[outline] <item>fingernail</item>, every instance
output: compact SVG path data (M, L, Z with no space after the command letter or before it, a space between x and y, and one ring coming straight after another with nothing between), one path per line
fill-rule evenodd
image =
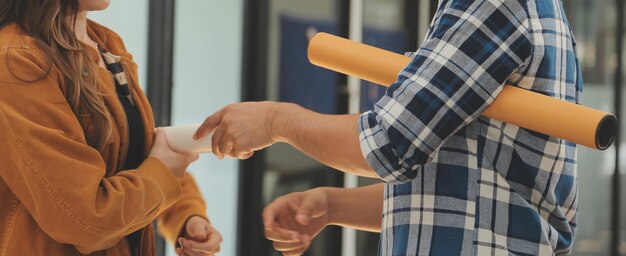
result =
M182 247L184 240L183 238L179 238L178 240L179 244L181 244Z
M293 241L298 242L300 242L299 236L296 234L292 234L291 236Z

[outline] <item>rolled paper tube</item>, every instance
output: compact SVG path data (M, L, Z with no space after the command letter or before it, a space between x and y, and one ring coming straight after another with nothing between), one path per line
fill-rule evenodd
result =
M182 153L212 153L211 140L213 132L206 136L202 139L197 141L193 139L193 136L201 124L188 124L190 125L185 125L164 127L160 128L165 132L167 139L168 144L172 150Z
M603 150L607 148L613 143L617 129L617 119L612 114L526 90L514 86L506 85L494 101L481 115L537 132L566 140L595 149ZM352 41L325 33L318 33L309 41L308 55L310 62L318 66L385 86L389 86L395 82L399 73L411 62L409 57Z

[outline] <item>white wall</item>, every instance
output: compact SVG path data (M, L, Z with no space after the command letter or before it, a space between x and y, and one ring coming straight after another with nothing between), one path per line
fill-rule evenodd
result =
M224 106L240 100L240 85L243 7L243 0L218 1L214 0L182 0L177 2L175 16L174 87L172 120L174 124L185 124L203 121L205 117ZM238 172L238 162L234 160L217 160L213 155L206 155L190 168L200 186L208 205L208 213L213 223L224 237L220 255L235 255L236 250ZM170 255L174 255L170 249Z

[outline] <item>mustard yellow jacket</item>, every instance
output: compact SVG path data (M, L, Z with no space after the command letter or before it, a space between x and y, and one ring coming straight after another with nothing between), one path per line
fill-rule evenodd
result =
M48 72L49 61L34 39L23 34L18 26L10 25L0 29L0 255L130 255L126 236L141 229L140 255L155 255L152 221L158 220L160 232L170 241L175 241L187 219L195 215L205 217L205 204L191 175L178 180L158 159L147 158L137 170L122 170L127 141L125 112L117 97L111 74L100 67L100 85L114 121L114 133L102 154L87 145L85 138L93 131L84 132L81 125L88 125L90 117L86 115L75 116L66 100L59 70L54 67ZM145 152L149 153L153 139L154 122L151 108L137 81L137 66L118 35L103 26L90 21L88 25L90 36L108 51L121 57L136 103L145 123L146 139Z

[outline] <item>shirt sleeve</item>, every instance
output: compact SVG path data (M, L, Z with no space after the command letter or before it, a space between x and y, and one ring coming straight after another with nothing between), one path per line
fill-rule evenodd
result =
M409 65L399 74L396 82L390 86L386 93L371 111L362 114L359 123L361 148L365 158L372 169L376 171L383 181L390 183L406 182L415 178L420 166L431 161L438 149L448 137L478 117L483 110L495 99L510 76L523 66L532 54L531 33L529 29L526 8L517 1L510 0L500 1L486 1L452 0L442 3L430 29L428 37L413 56Z

